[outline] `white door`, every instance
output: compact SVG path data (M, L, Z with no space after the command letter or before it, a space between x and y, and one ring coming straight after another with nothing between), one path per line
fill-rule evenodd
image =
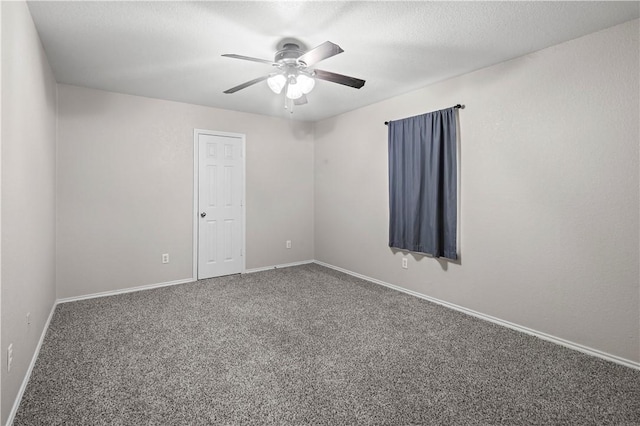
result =
M236 136L215 135L198 133L198 155L199 159L198 180L198 256L197 275L198 279L234 274L243 272L244 264L242 257L244 244L243 207L244 180L243 138Z

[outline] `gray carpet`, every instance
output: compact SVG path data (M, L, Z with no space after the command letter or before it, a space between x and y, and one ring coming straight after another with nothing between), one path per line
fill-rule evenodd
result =
M58 305L15 420L15 425L77 425L332 424L422 424L445 425L506 424L511 425L640 424L640 371L613 364L317 265L303 266L200 281L195 283Z

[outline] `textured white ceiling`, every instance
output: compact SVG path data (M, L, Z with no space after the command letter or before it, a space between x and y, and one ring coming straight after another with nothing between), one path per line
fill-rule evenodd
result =
M359 90L323 81L318 82L306 105L295 108L293 119L314 121L348 111L446 79L513 58L639 17L639 2L362 2L340 1L314 2L79 2L45 2L29 1L28 5L58 82L118 92L275 116L287 116L282 97L271 93L265 81L230 95L222 93L226 89L271 72L269 65L220 57L226 52L272 60L282 38L295 37L311 48L327 40L340 45L346 52L318 63L318 68L365 79L367 84Z

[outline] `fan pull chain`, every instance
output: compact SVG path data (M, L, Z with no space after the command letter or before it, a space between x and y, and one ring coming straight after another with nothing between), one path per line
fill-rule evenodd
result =
M289 110L290 114L293 114L294 101L291 99L289 99L285 94L284 98L285 102L284 103L284 108Z

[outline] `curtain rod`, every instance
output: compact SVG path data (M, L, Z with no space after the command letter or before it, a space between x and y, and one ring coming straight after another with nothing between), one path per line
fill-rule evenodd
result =
M456 104L456 105L452 107L456 109L461 109L462 107L462 105L460 104ZM384 124L387 125L390 123L387 121L385 121Z

